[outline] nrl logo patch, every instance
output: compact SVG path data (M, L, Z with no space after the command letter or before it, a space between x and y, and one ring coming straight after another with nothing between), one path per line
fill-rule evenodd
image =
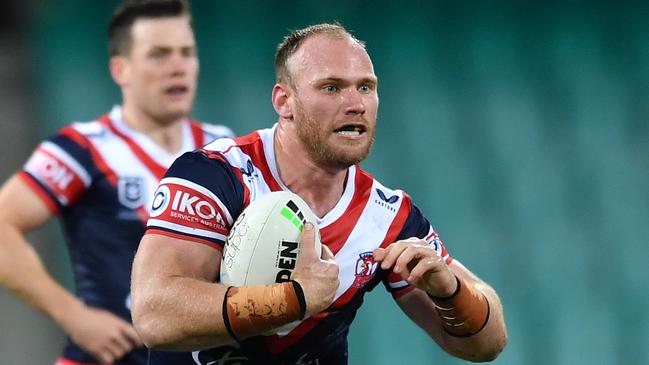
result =
M145 188L145 183L143 177L133 176L127 176L118 178L118 201L124 206L130 209L136 209L142 206L146 203Z

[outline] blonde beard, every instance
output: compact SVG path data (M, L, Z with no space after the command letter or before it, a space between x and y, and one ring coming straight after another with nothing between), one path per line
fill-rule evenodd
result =
M337 150L326 143L325 137L321 136L317 121L306 113L299 99L297 98L294 122L298 137L302 146L313 161L320 165L340 169L345 169L364 160L368 156L375 139L374 129L370 141L365 149L359 153L353 154L345 151Z

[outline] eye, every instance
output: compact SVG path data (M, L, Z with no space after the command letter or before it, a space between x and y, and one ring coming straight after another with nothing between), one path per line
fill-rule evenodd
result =
M366 84L367 85L362 85L358 88L359 92L364 93L368 93L372 90L371 86Z
M149 56L154 59L161 59L165 57L165 56L169 53L163 50L154 50L149 53Z
M334 93L338 91L338 88L334 85L329 84L324 86L323 85L322 90L326 93Z
M187 47L189 48L183 48L182 50L182 54L183 56L188 58L190 57L194 57L197 55L196 48L192 47L191 48Z

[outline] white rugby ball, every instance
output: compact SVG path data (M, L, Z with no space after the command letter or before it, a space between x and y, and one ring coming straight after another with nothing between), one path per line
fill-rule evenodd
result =
M220 280L222 284L230 286L237 286L278 283L288 281L302 250L301 233L304 223L309 220L316 228L316 254L321 255L321 245L320 236L317 226L317 218L305 202L296 194L285 191L278 191L269 193L251 202L236 220L229 234L224 247L220 271Z

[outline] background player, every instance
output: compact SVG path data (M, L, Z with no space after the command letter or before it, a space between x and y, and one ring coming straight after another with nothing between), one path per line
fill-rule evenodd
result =
M126 2L116 10L109 27L110 73L122 92L122 104L94 121L70 124L39 145L22 170L7 181L0 193L0 282L23 300L51 317L63 327L71 338L57 363L62 365L99 363L146 364L146 353L139 339L130 322L130 305L129 288L131 262L146 223L152 193L172 161L183 152L198 148L215 138L233 135L229 128L198 123L188 118L194 99L199 66L188 4L182 0L134 0ZM58 214L62 219L72 261L78 299L50 277L24 235Z
M134 323L146 344L155 348L201 349L236 340L255 364L343 364L347 362L346 335L364 294L382 281L394 296L402 310L450 354L477 362L494 359L504 348L507 338L501 303L495 291L448 254L437 234L404 192L385 187L357 166L368 154L374 139L378 104L377 79L364 45L339 25L321 24L293 32L279 47L276 58L277 81L272 92L272 103L280 118L276 126L232 140L219 140L202 150L183 155L172 165L156 194L159 198L134 263L132 282ZM213 281L218 277L223 243L234 220L250 202L270 191L290 190L300 195L320 218L317 223L322 234L323 258L317 257L311 248L315 229L306 223L304 233L305 249L290 282L267 286L227 288ZM185 196L197 205L209 206L219 213L209 221L194 219L185 208L168 202L176 196ZM259 336L265 331L293 321L300 321L292 330L272 336ZM361 265L372 270L356 270ZM254 308L270 308L261 312Z

